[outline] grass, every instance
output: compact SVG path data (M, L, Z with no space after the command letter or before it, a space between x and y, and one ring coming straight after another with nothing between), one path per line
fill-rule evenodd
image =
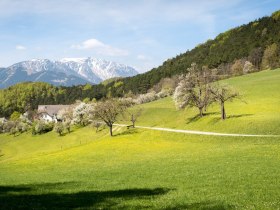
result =
M96 133L94 129L86 128L76 129L71 133L61 137L53 132L38 136L32 136L29 132L15 137L8 135L0 135L0 209L71 209L199 209L278 209L280 205L280 167L280 138L255 138L200 136L139 129L114 128L115 137L109 137L107 129ZM145 110L138 123L144 125L226 132L238 132L264 134L272 133L279 134L279 82L280 70L257 73L228 80L228 82L239 87L242 91L248 103L244 104L237 101L227 105L229 116L241 115L237 117L231 117L224 122L216 119L220 114L209 114L203 119L196 119L196 110L176 111L170 97L144 105ZM214 106L207 111L217 113L218 107ZM268 102L263 106L262 101Z
M276 91L280 86L280 70L275 70L273 71L266 71L233 78L223 81L223 83L226 83L236 88L240 92L245 103L239 100L236 100L225 104L228 119L224 121L220 119L220 108L218 104L211 105L208 109L205 117L201 118L198 115L198 110L194 108L183 110L176 110L174 103L170 97L147 104L141 105L144 109L143 115L139 119L138 125L163 127L196 130L222 132L227 133L268 134L280 134L280 91Z

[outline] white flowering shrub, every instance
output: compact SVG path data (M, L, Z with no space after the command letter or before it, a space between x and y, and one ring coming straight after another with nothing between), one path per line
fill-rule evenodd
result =
M158 99L157 94L156 96L156 92L152 91L154 92L151 92L144 94L139 95L136 100L135 99L136 104L141 104L150 102L155 100Z
M164 89L162 90L158 93L157 92L156 96L158 99L167 97L168 96L172 94L168 91L170 90Z
M92 113L94 109L94 105L92 104L87 104L83 102L82 102L76 106L73 110L73 123L76 124L83 126L84 126L88 125L90 120L92 116Z
M173 95L173 99L175 103L176 108L181 109L185 107L188 102L188 97L190 97L186 94L188 91L188 87L187 80L183 79L179 82L179 83L175 90Z
M129 97L125 98L119 98L119 101L124 105L128 107L135 105L136 103L135 99L131 98L132 97Z
M254 66L251 62L247 61L246 61L243 68L243 73L245 74L253 72L255 70Z

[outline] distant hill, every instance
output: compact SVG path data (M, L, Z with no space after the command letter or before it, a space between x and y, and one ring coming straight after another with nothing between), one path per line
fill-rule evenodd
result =
M17 63L7 68L0 69L0 88L5 88L20 82L31 81L33 82L36 81L46 82L57 86L61 85L66 86L79 85L89 83L93 84L97 84L107 79L118 77L122 77L133 76L138 73L134 68L121 64L114 62L93 58L65 58L58 61L53 61L46 59L34 59Z
M278 49L279 51L280 35L280 11L277 11L269 17L264 17L257 20L222 33L213 40L209 40L202 44L200 44L193 49L177 56L166 61L160 66L151 70L151 71L128 78L123 79L124 85L123 90L126 92L131 91L135 93L144 93L146 92L163 78L170 77L174 75L185 73L187 72L187 68L194 62L201 66L207 66L210 68L219 68L222 72L223 65L234 62L234 60L243 58L251 61L257 68L261 67L260 65L264 51L270 45L274 43L278 45Z

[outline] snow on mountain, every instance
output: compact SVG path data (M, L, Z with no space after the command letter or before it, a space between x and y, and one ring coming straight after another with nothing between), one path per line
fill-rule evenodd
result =
M110 61L108 61L101 59L92 58L88 57L90 58L65 58L59 61L59 62L64 64L70 68L75 71L81 76L90 80L94 83L98 83L107 79L115 77L124 77L133 76L137 74L138 72L133 68L125 65Z
M135 69L126 65L120 64L115 62L99 59L88 57L90 58L65 58L57 61L53 61L46 59L34 59L17 63L7 68L1 69L0 74L0 88L4 88L19 82L28 81L42 81L50 83L56 85L63 85L68 86L88 83L92 83L96 84L101 82L107 79L115 77L124 77L133 76L139 73Z

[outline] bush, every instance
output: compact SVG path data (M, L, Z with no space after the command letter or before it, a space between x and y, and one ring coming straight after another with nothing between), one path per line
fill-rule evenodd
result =
M10 134L16 136L14 135L18 132L17 131L15 127L12 127L9 132Z
M160 98L164 98L170 95L172 95L170 94L172 93L167 90L164 90L160 91L160 92L156 94L156 97L160 99Z
M138 96L136 100L135 99L136 104L141 104L150 102L155 100L158 99L157 94L156 96L156 92L152 91L154 92L150 92L146 94L142 94Z
M2 122L0 122L0 133L4 133L4 123Z
M66 121L66 123L65 121L63 125L65 130L69 133L71 132L71 122L70 121Z
M3 132L8 133L14 128L15 128L16 124L14 121L6 121L8 122L4 123L3 130Z
M11 114L10 119L10 120L15 121L19 119L21 115L19 112L15 111Z
M57 132L59 135L60 137L62 135L64 128L62 123L60 122L59 122L55 124L54 128L55 132Z
M28 131L29 127L30 126L26 123L22 122L18 122L16 126L16 131L21 133L26 132Z
M35 123L32 128L32 134L36 135L37 134L41 134L46 133L53 130L54 124L52 123L48 123L43 121L39 121Z
M119 101L125 106L129 107L135 105L136 103L135 99L134 99L130 97L126 98L120 98Z
M246 61L243 68L243 73L245 74L253 72L255 69L252 63L248 61Z

